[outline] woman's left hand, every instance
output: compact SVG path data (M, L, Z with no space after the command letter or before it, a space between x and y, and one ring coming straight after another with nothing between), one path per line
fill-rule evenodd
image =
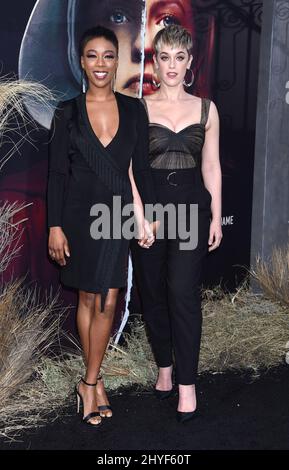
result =
M220 244L223 236L222 233L221 222L216 220L212 220L210 225L209 236L208 244L209 246L209 251L212 251L219 247Z

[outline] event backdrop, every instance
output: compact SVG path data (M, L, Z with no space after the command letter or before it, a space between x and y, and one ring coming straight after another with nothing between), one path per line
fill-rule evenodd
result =
M2 75L13 72L23 79L28 78L47 84L63 101L81 93L81 75L77 53L79 37L85 29L98 23L115 30L120 44L120 57L116 85L117 91L137 97L154 92L152 58L152 39L158 30L172 23L182 24L192 33L194 44L192 69L195 77L194 83L188 92L213 99L219 110L221 121L220 151L223 177L223 200L222 217L224 238L220 248L208 256L204 281L205 285L213 285L220 282L231 289L242 280L250 260L250 239L253 169L259 48L262 10L262 2L255 0L177 0L173 1L145 0L32 0L20 1L11 0L1 4L0 58ZM32 203L21 215L28 218L23 235L21 255L17 257L5 274L5 280L25 275L25 283L36 283L44 290L51 287L58 289L58 267L47 258L46 200L48 142L48 130L51 124L52 114L28 101L27 108L40 127L32 133L33 143L23 145L20 152L12 157L0 173L0 200L21 201ZM61 289L61 296L66 304L76 305L76 294L68 289ZM125 308L124 295L120 299L118 310L121 315Z

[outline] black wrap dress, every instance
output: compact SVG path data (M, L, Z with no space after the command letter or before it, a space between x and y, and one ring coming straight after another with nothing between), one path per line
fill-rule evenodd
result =
M48 191L48 227L61 226L68 241L71 256L66 258L66 265L61 268L61 282L67 286L94 293L101 293L101 307L103 311L105 298L109 288L119 288L126 285L129 241L122 236L117 239L111 237L97 239L91 235L91 227L95 218L91 213L91 207L98 203L104 204L113 210L113 196L121 196L121 205L133 202L132 191L128 173L131 160L135 181L144 204L155 203L154 190L148 156L148 119L143 106L138 100L115 92L119 115L119 126L115 136L108 145L104 146L95 134L90 123L86 105L86 95L82 94L71 100L60 103L55 113L50 139ZM123 216L119 220L119 224L128 219ZM113 221L106 219L106 224Z

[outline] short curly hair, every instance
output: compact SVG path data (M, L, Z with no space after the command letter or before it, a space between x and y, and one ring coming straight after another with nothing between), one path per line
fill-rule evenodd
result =
M114 46L118 55L119 45L118 40L116 34L111 30L107 28L100 25L97 25L97 26L90 28L83 33L80 40L79 45L79 57L81 57L88 42L92 39L99 38L103 38L112 43Z
M155 54L159 53L163 45L167 45L173 47L179 47L183 48L187 50L189 55L192 55L193 43L192 36L186 29L179 25L171 25L159 31L154 38L153 43L153 47Z

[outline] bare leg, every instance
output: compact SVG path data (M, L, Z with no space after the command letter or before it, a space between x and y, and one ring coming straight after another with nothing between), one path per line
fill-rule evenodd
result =
M79 291L79 299L77 313L77 325L83 352L85 364L87 367L89 352L89 335L90 327L92 320L94 312L95 304L95 300L96 294L90 293L83 291Z
M88 356L85 380L89 383L96 383L102 361L110 338L118 294L119 289L109 289L106 300L103 312L101 314L101 301L100 294L95 294L94 311L91 320L88 334L89 336L89 345L87 349ZM97 389L97 393L95 392L95 388L87 386L81 382L79 386L79 391L82 396L85 403L84 410L84 415L97 410L97 398L99 394L105 403L98 403L99 404L108 404L106 395L102 383ZM87 338L87 332L84 326L82 333L85 343L85 338ZM99 420L99 418L93 418L91 421L95 420ZM81 326L85 325L85 321Z
M156 390L165 391L171 390L172 388L172 366L168 366L170 367L159 367L158 379L155 386Z
M181 412L190 412L195 411L197 405L196 402L196 398L195 385L179 385L179 401L177 410Z

